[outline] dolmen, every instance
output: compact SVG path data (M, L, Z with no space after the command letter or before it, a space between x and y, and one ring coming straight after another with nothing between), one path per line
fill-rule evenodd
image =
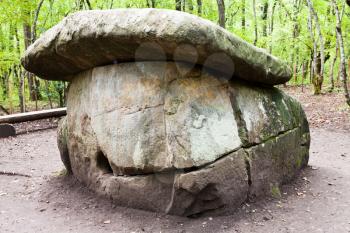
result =
M45 33L27 49L22 59L25 69L46 80L62 80L70 82L67 99L67 115L58 129L58 144L63 162L67 170L96 193L111 198L117 205L183 216L196 216L204 213L221 214L239 207L249 199L277 195L281 185L290 182L308 162L310 139L308 123L301 105L273 85L286 83L291 77L291 72L287 65L275 57L241 39L213 23L193 15L177 11L154 9L120 9L84 11L71 14Z

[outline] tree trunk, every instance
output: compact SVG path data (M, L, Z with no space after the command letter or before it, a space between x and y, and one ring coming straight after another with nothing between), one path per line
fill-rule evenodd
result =
M246 23L245 12L246 11L245 8L246 7L245 4L245 0L241 0L241 15L242 13L241 18L241 27L242 31L245 31L246 27Z
M319 53L316 52L317 48L317 43L315 40L313 35L312 36L312 41L314 41L314 71L315 71L313 83L314 85L314 94L320 94L321 92L323 82L324 74L324 65L325 61L324 48L324 41L319 22L317 13L315 12L312 1L311 0L307 0L307 2L309 9L309 16L314 19L316 28L319 36L320 48L320 49ZM314 34L313 33L311 25L311 29L310 34ZM310 19L312 25L312 18L311 21Z
M190 12L192 13L194 9L192 0L188 0L187 3L189 11Z
M293 66L293 75L295 84L297 84L298 79L297 78L297 62L295 62Z
M181 0L175 0L175 8L177 11L181 11Z
M186 12L186 0L182 0L182 4L181 2L182 6L182 11L185 12Z
M6 74L6 88L5 88L7 91L7 98L10 99L11 97L11 80L12 68L10 68Z
M24 41L25 48L27 49L30 45L32 40L31 37L32 36L31 27L29 24L29 22L28 24L27 22L23 24Z
M202 0L197 0L197 11L199 16L203 15L202 14Z
M316 59L314 61L314 73L312 82L314 87L314 94L317 95L321 94L322 87L323 81L323 79L321 77L321 68L322 70L321 61L321 57L320 53L317 53Z
M37 23L40 11L41 8L44 1L45 0L41 0L39 3L37 8L35 12L33 24L31 30L31 42L30 44L34 43L34 42L36 39L36 33Z
M21 112L25 112L26 111L25 102L25 80L25 73L26 73L23 69L23 72L20 65L16 66L14 66L14 70L16 73L16 75L19 79L18 94L20 106L20 110ZM18 29L16 27L15 34L16 45L17 49L17 53L19 57L21 56L20 45L19 37L18 33Z
M306 78L307 70L308 66L308 62L306 61L305 63L305 60L302 64L302 85L301 83L302 87L302 92L304 92L304 81Z
M271 15L270 28L269 32L270 34L270 38L269 53L272 54L273 44L273 38L272 34L274 30L274 19L275 9L277 4L277 0L274 0L272 7Z
M20 106L20 111L23 112L25 111L24 96L24 81L23 74L25 74L21 72L21 67L17 65L14 65L12 69L13 69L13 75L19 79L18 88L18 98Z
M218 9L219 21L219 25L224 28L225 28L225 20L226 22L225 15L225 9L224 0L217 0Z
M2 114L9 115L9 111L8 113L7 109L5 109L1 104L0 107L0 111L4 113Z
M87 5L89 10L92 10L93 9L89 0L85 0L86 5Z
M76 3L76 8L79 10L83 10L84 6L84 0L77 0Z
M264 5L263 3L262 14L261 18L263 23L263 27L262 32L263 30L263 36L266 37L267 35L267 28L268 22L267 18L268 14L268 10L269 4L267 0L265 0Z
M67 93L65 92L67 91L66 87L65 82L61 81L56 81L58 82L54 82L54 85L55 89L57 92L59 96L59 106L62 107L64 106L65 102L65 98Z
M49 101L50 107L52 110L53 106L51 96L49 89L49 84L47 80L45 80L45 86L47 94L48 99Z
M114 0L111 0L109 7L109 9L112 9L114 4Z
M24 41L25 49L27 49L30 45L32 40L31 37L32 33L31 32L31 28L29 24L28 23L24 23L23 25ZM30 99L31 101L35 101L36 99L35 86L34 82L34 78L32 74L28 72L26 72L27 74L28 84Z
M21 70L19 67L18 75L19 79L18 94L20 106L20 110L22 113L25 112L25 106L24 89L24 81L25 71L21 72Z
M302 66L302 80L301 85L302 89L301 87L302 94L304 91L304 86L305 72L305 64L303 61Z
M12 85L11 75L9 75L8 78L8 95L9 107L9 111L11 115L14 111L13 105L12 94L12 89L13 83Z
M2 95L3 101L5 101L8 95L8 72L4 72L6 73L3 73L2 78L2 84L3 88L2 91Z
M292 25L292 34L291 51L290 56L291 54L291 59L290 59L292 64L297 64L297 61L296 61L299 55L299 48L294 46L296 45L296 40L299 36L300 32L300 27L298 21L298 17L300 10L300 5L301 0L293 0L293 11L291 15Z
M336 48L335 55L331 64L329 77L331 85L330 90L328 91L333 92L335 84L334 86L334 67L338 56L339 50L338 42L336 39Z
M253 0L253 7L254 23L254 34L255 36L253 44L256 45L258 40L258 30L257 21L256 6L256 0Z
M62 107L64 106L64 96L62 92L59 92L59 106Z
M332 0L333 5L335 10L336 16L336 26L337 38L339 46L340 54L340 60L341 74L341 78L344 90L344 93L346 101L350 108L350 95L347 84L346 64L345 53L343 38L341 24L341 18L340 16L338 7L335 1L336 0Z
M69 84L67 85L66 85L67 83L63 81L62 80L63 88L63 99L62 106L66 105L67 101L68 92L69 88Z
M314 75L313 62L313 58L310 59L309 71L310 69L309 82L312 83L313 75Z

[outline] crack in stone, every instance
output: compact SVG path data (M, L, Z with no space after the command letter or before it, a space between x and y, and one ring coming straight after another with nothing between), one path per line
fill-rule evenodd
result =
M298 129L302 129L301 128L300 126L296 127L295 127L291 129L288 129L284 131L282 131L275 135L271 136L267 138L266 138L260 142L258 143L250 143L246 145L243 145L242 148L245 149L249 149L249 148L263 144L267 142L275 139L281 136L283 136L289 133Z
M154 108L158 108L159 107L164 106L164 103L162 103L157 105L151 106L146 106L142 108L140 108L137 110L130 112L128 112L124 115L131 115L141 111Z
M249 155L245 149L244 150L245 156L245 160L246 170L248 178L248 189L247 196L245 202L248 202L250 200L250 196L252 184L251 169L251 161L249 157Z
M124 113L124 115L129 115L134 114L141 111L153 108L157 108L165 105L163 104L165 103L161 103L153 106L147 106L147 105L143 107L140 107L136 110ZM93 115L93 117L97 117L102 115L104 114L108 114L115 111L124 109L128 109L124 107L117 107L106 111L104 111L100 113Z
M203 164L203 165L186 168L179 168L171 167L162 171L158 172L152 172L140 174L126 175L119 175L122 177L128 177L143 176L152 175L163 174L173 172L171 173L185 174L204 169L209 166L225 158L231 154L242 149L243 149L246 154L247 154L246 150L251 148L268 142L269 141L274 140L282 135L285 135L300 128L301 127L297 127L290 130L285 131L273 137L271 137L265 140L260 143L255 144L251 146L246 147L242 147L232 150L229 151L223 154L215 160L214 161ZM249 164L249 172L250 170L250 162Z

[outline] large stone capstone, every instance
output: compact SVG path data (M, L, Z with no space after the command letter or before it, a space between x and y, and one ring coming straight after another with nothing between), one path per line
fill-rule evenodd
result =
M230 75L235 75L245 80L272 85L284 83L290 79L291 71L282 61L260 49L253 46L213 23L193 15L177 11L153 9L121 9L119 10L104 10L84 11L69 15L57 25L46 32L34 43L29 47L22 59L22 63L25 68L39 76L46 79L71 81L75 74L99 66L123 62L137 61L172 60L188 62L203 65Z
M67 117L61 122L58 132L58 143L62 160L68 171L99 194L110 197L115 203L125 206L178 215L191 216L211 211L222 213L238 207L250 198L273 195L281 185L293 179L308 162L310 139L308 123L300 104L272 85L285 82L290 78L289 69L276 58L256 48L210 22L182 12L150 9L79 12L70 16L47 32L28 49L22 61L27 69L46 79L70 80L67 102Z

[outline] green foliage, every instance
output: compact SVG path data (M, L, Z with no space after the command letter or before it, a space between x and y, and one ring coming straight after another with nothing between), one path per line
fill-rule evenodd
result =
M32 29L35 22L36 12L39 12L36 24L36 32L38 36L56 24L66 16L76 11L89 9L88 1L92 9L129 8L144 8L150 5L151 0L56 0L44 0L39 11L38 7L41 0L0 0L0 100L2 105L18 104L18 89L20 75L23 70L19 70L16 75L13 71L19 67L21 54L25 51L25 38L24 25L27 24ZM302 0L257 0L255 8L257 13L257 27L258 31L257 46L262 48L288 62L291 67L296 67L296 79L291 80L291 84L301 84L301 64L312 60L313 46L307 26L309 13L306 1ZM244 0L226 0L226 28L249 42L253 43L255 36L254 31L255 24L253 12L253 1ZM335 15L329 1L319 0L312 0L313 4L318 15L323 36L325 40L325 54L330 57L325 64L325 80L327 85L331 64L335 55L336 40L335 31ZM346 6L344 0L338 0L340 11L344 11L342 25L344 37L346 56L349 57L350 51L350 7ZM50 82L48 93L43 82L40 86L39 90L45 102L50 96L57 104L64 87L62 82ZM201 16L216 23L218 22L217 0L202 0ZM175 9L175 0L154 0L156 8ZM199 15L197 0L186 0L185 10L190 13ZM334 73L336 78L339 70L339 58L335 64ZM268 4L267 17L263 17L263 6ZM25 97L28 103L29 91L25 90ZM309 72L303 83L309 83ZM264 25L266 25L267 32L264 36ZM245 20L245 27L242 26L242 20ZM25 88L29 85L26 79ZM317 41L319 36L315 33ZM310 72L310 66L307 71ZM7 96L3 96L5 92Z

